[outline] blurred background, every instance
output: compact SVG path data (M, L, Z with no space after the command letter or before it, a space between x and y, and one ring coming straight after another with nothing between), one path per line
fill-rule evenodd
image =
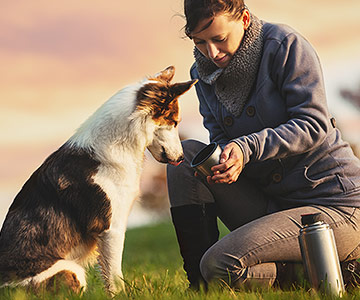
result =
M50 153L54 151L69 138L84 120L115 92L128 84L155 73L173 64L176 68L175 81L189 80L189 69L193 61L193 43L184 37L182 29L185 23L178 15L182 13L182 0L130 1L111 0L103 1L48 1L2 0L0 6L0 213L0 226L14 197L31 174ZM269 21L288 24L296 29L308 39L318 52L323 67L330 110L334 115L345 139L351 143L356 151L360 145L360 28L360 0L337 1L333 0L268 0L248 0L247 4L250 10L260 18ZM165 166L157 163L147 154L141 186L143 196L141 202L136 205L129 221L129 226L138 226L168 215L168 204L166 184ZM184 138L195 138L207 142L209 137L203 128L194 88L180 100L182 113L181 134Z

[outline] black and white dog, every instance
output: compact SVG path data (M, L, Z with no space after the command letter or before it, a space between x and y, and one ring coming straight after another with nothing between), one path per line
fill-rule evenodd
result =
M0 286L13 285L30 285L34 287L44 286L51 288L55 277L60 279L76 292L86 287L85 266L98 260L108 289L114 292L124 288L121 262L127 219L133 203L139 194L139 183L145 149L149 150L157 161L165 163L178 164L183 160L183 153L176 126L180 122L178 97L191 88L197 81L170 84L174 74L174 67L170 67L156 75L124 88L102 105L77 131L65 144L47 158L43 164L33 173L17 195L9 210L0 233Z

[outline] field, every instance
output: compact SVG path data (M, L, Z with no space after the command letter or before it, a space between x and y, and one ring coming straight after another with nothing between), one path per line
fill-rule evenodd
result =
M216 300L229 299L236 299L253 300L262 299L266 300L281 299L338 299L335 297L325 296L311 292L302 287L288 291L273 289L253 291L235 291L225 286L211 286L208 292L203 291L197 292L187 290L187 283L185 274L182 268L182 261L179 253L174 230L169 222L128 230L126 240L124 254L124 273L126 280L126 291L112 297L106 294L99 275L99 271L95 268L89 269L88 288L82 295L76 295L63 288L58 294L45 293L35 294L22 288L6 288L0 289L0 300L9 300L48 299L55 300L65 299L72 300L89 299L93 300L110 299L135 299L148 300L189 299L193 300L198 299ZM345 295L342 299L360 299L360 292L356 291ZM222 235L226 234L226 229L220 225Z

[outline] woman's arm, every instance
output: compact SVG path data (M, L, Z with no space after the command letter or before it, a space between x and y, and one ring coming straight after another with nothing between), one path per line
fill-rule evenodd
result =
M269 159L280 159L285 157L307 152L321 144L326 137L329 126L329 116L327 108L326 99L321 67L317 55L309 43L297 34L289 34L282 42L275 57L273 64L271 77L277 86L284 100L289 118L287 122L275 128L266 128L258 132L232 140L239 145L244 155L244 165L250 161L263 161Z

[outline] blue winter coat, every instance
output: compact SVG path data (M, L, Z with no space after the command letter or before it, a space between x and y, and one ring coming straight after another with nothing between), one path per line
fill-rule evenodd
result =
M263 191L276 199L298 205L310 204L351 206L360 207L360 161L354 155L348 143L344 142L328 111L322 72L318 57L310 44L299 34L287 26L263 22L264 48L257 78L249 100L242 113L239 117L232 116L217 99L213 86L204 83L199 77L195 63L191 69L191 77L199 79L196 89L205 126L210 134L210 141L218 142L223 146L231 141L235 141L243 151L245 167L242 173L254 181Z

